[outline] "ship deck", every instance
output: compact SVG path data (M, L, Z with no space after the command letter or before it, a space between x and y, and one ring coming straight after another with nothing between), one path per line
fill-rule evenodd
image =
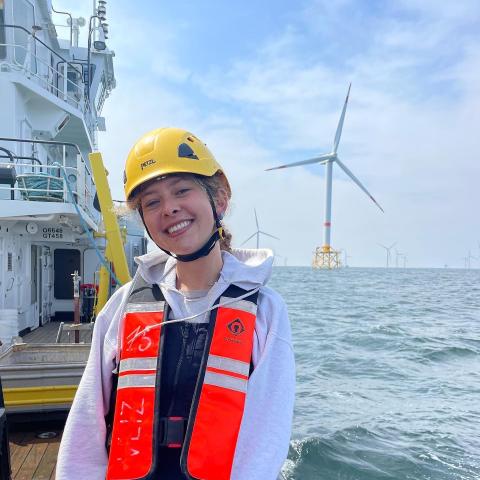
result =
M53 417L51 422L42 418L42 422L37 423L35 418L17 419L13 422L9 421L9 439L12 480L47 480L55 478L55 470L58 451L66 414ZM22 336L23 342L34 344L46 344L55 343L61 322L52 321ZM62 342L74 343L74 332L62 332ZM90 342L91 331L84 330L79 332L80 342ZM64 322L67 327L72 322Z
M60 324L60 322L51 321L40 327L22 336L23 342L28 343L55 343L58 331Z
M51 343L55 343L60 325L62 322L55 321L51 321L22 336L23 342L28 343L42 344ZM91 329L88 328L89 324L84 323L79 325L80 330L79 333L79 339L80 343L91 343ZM74 331L63 331L61 339L62 343L74 343ZM63 322L66 329L72 326L74 322Z
M55 469L61 436L61 430L53 430L45 432L23 432L21 431L10 433L9 438L12 479L19 480L47 480L55 478ZM40 438L42 433L49 434L55 434L55 438Z

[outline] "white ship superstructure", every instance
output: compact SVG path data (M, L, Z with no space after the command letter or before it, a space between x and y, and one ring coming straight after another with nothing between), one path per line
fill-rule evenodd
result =
M2 324L15 325L15 334L34 329L52 320L70 319L73 315L73 285L71 275L77 269L84 283L96 283L95 275L100 266L99 253L106 241L95 234L102 230L101 216L94 206L95 186L88 155L96 146L97 132L105 130L105 120L101 115L103 104L115 85L115 79L112 59L114 54L106 45L108 29L105 19L105 0L93 1L95 10L89 20L74 18L64 12L66 40L59 39L52 18L52 2L48 0L0 0L0 339ZM128 225L126 251L131 273L134 269L132 258L145 251L146 245L142 229ZM86 28L88 40L86 46L78 46L78 28ZM91 8L92 2L85 2L85 8Z

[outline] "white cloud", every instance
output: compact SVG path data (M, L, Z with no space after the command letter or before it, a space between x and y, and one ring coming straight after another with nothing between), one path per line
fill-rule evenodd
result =
M339 170L335 171L333 206L333 246L348 249L351 265L384 265L384 252L377 244L398 242L398 249L408 255L410 265L424 266L463 265L461 258L480 238L475 206L480 202L478 183L480 168L475 156L480 148L478 133L480 94L480 36L461 32L479 10L469 2L457 2L443 11L436 2L421 3L404 0L401 7L416 15L405 20L400 16L366 18L364 23L375 27L367 39L360 23L363 13L355 9L350 20L343 15L355 4L347 1L314 3L285 26L283 34L271 39L245 58L235 58L200 77L183 64L174 44L179 32L152 19L130 18L138 35L134 43L126 36L115 41L120 84L105 108L108 131L101 139L117 198L121 195L121 172L126 154L135 140L147 130L166 124L187 127L204 139L228 172L235 194L230 219L237 245L255 231L253 208L257 208L262 228L282 240L262 239L262 245L272 247L291 264L309 264L314 247L321 244L324 200L323 167L264 173L263 169L330 149L348 83L354 81L339 155L386 209L385 216ZM331 39L336 54L343 52L337 36L347 29L350 43L358 37L364 45L345 45L345 56L332 63L328 44L319 45L314 42ZM126 16L120 18L120 25L128 24Z

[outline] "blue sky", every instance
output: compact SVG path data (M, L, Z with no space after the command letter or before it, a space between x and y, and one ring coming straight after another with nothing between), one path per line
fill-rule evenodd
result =
M117 0L106 4L111 34L108 46L116 52L115 64L118 86L106 103L107 132L100 137L100 147L105 157L115 198L121 198L121 173L125 156L135 140L145 132L158 126L173 125L190 129L207 143L230 176L235 195L227 221L238 245L255 230L253 208L257 209L262 229L279 237L280 241L264 239L262 245L272 248L291 265L309 265L314 247L321 245L324 202L324 168L319 165L266 173L265 168L306 158L330 150L349 81L353 87L338 155L385 208L385 215L340 171L334 168L332 246L347 250L351 266L383 266L386 253L377 245L397 242L397 250L407 255L409 266L463 266L468 251L479 257L480 151L480 3L476 0L441 2L432 0L360 1L356 0L232 2L223 1L131 2ZM91 2L55 1L54 6L88 17Z

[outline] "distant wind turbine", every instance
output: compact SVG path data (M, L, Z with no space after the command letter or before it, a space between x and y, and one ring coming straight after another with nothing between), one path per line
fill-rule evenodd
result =
M322 250L325 254L333 252L330 244L331 238L331 216L332 194L332 178L333 164L336 163L351 179L379 208L383 212L384 210L352 172L340 160L337 154L343 127L351 86L350 84L337 128L333 144L333 150L329 153L323 154L313 158L283 165L267 169L267 171L286 168L317 163L322 165L326 165L325 183L326 187L325 213L324 230L324 240Z
M257 231L254 233L244 241L241 245L242 246L255 236L256 236L256 247L258 250L259 246L259 240L260 234L279 240L279 238L272 235L268 233L261 231L259 225L258 218L256 213L256 209L254 209L255 218Z
M280 266L281 261L283 264L284 257L281 255L274 253L274 260L273 265L276 266Z
M399 258L404 257L404 254L395 249L395 267L398 268L399 266Z
M389 268L390 250L395 246L397 242L394 242L390 247L384 246L386 245L378 244L378 245L386 250L386 268Z
M345 249L343 249L344 257L344 266L346 267L350 266L348 264L348 259L352 258L352 256L348 255L347 250Z
M470 269L471 267L471 260L477 260L475 259L477 258L472 255L470 250L468 251L468 255L469 256L465 257L466 261L466 268Z

